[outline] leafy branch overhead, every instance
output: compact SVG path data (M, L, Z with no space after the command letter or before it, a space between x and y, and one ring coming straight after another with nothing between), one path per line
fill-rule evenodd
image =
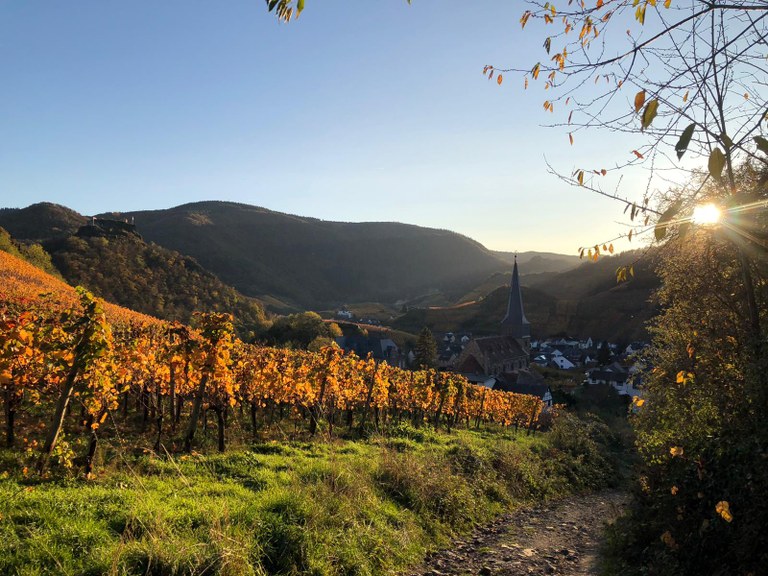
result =
M634 222L634 236L652 230L657 241L665 239L671 212L676 212L660 186L686 188L697 168L735 193L734 166L745 160L768 164L768 140L765 136L768 95L762 88L768 80L764 46L768 30L768 2L739 0L729 3L703 2L683 3L676 0L595 0L577 3L563 0L530 4L520 18L520 26L528 31L534 24L544 39L542 55L514 67L484 66L483 73L490 77L520 75L525 89L538 81L547 95L542 104L546 112L563 114L553 124L566 130L571 146L575 143L574 133L591 129L627 134L628 152L620 153L611 172L617 176L636 165L648 168L640 178L647 178L642 203L631 199L639 188L636 170L610 193L599 180L586 181L590 171L576 169L573 183L621 201L627 206L644 205L649 196L657 207L655 226Z

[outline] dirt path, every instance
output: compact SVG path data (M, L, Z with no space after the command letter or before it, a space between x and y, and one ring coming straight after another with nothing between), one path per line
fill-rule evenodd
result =
M451 549L438 552L430 556L425 564L410 574L430 576L477 574L481 576L512 576L536 574L551 574L563 576L586 576L596 574L597 553L604 523L613 521L620 513L627 496L620 492L604 492L582 496L576 496L523 509L504 516L489 524L477 529L474 534L466 539L455 542Z

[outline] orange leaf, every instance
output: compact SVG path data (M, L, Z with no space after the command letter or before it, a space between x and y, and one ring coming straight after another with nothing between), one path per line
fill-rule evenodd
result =
M644 89L636 94L634 101L635 111L638 113L643 106L645 101L646 93Z

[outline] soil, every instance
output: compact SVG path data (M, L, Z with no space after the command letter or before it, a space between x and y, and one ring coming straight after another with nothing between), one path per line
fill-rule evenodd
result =
M512 576L538 574L549 574L563 576L585 576L598 574L598 552L604 527L619 516L627 500L627 495L622 492L602 492L550 501L528 508L519 509L477 529L470 537L454 542L451 548L431 554L422 566L410 572L414 576L440 576L476 574L480 576Z

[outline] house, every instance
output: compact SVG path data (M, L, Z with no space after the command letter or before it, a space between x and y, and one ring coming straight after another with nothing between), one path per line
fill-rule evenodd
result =
M593 368L586 372L586 384L593 385L597 384L610 385L621 395L636 396L642 396L642 392L634 386L630 377L630 371L618 362L615 362L606 366Z
M336 338L335 341L341 348L348 352L353 352L361 358L365 358L370 355L373 359L379 362L384 362L392 366L400 367L404 367L405 362L403 356L395 342L389 338L377 336L373 336L354 335L352 336L344 336Z
M553 355L550 361L550 365L555 368L563 370L569 370L575 368L575 364L567 358L561 355L557 356Z
M527 369L521 369L515 372L501 374L488 379L484 384L485 386L495 390L500 390L520 394L525 394L535 396L540 398L548 409L554 404L550 387L546 383L543 376Z

